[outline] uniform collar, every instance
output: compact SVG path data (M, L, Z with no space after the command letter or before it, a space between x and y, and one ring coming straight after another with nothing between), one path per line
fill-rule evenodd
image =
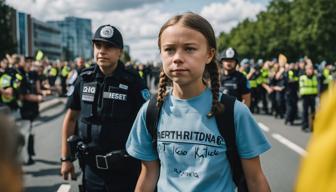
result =
M120 61L118 61L116 69L114 71L110 77L118 78L118 77L122 76L122 72L124 68L124 64ZM97 63L95 66L95 67L94 71L96 75L95 74L95 78L105 78L105 76L101 70L100 69Z

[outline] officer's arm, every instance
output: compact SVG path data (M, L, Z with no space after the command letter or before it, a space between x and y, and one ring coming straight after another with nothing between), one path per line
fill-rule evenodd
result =
M249 159L242 159L242 165L246 179L248 188L250 192L269 192L271 191L268 183L266 178L263 173L260 163L260 160L258 155L257 157L256 157Z
M33 102L41 102L43 101L43 97L41 95L31 94L23 94L25 95L21 95L20 98L22 100Z
M70 150L67 143L67 138L74 134L75 133L75 129L76 121L79 115L79 111L70 109L68 109L63 122L62 136L61 143L62 141L61 154L63 158L64 158L70 155Z
M142 161L141 170L140 176L139 176L136 187L135 192L152 192L155 190L156 186L159 176L159 172L160 168L159 161L155 160L156 161Z
M243 94L242 96L242 100L244 104L248 107L250 107L251 101L251 93L246 93L248 94Z

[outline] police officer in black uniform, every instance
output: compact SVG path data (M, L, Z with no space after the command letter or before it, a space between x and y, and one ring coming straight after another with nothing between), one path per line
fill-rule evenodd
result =
M220 57L220 61L223 67L224 71L224 72L220 79L221 86L220 90L224 93L235 97L240 101L244 102L248 107L250 106L251 96L250 92L251 92L249 83L243 73L240 72L236 70L236 68L238 61L238 55L235 49L231 48L224 50Z
M43 97L38 91L38 85L40 84L38 74L36 71L32 70L32 63L31 58L28 58L23 65L19 66L18 69L23 77L20 88L20 98L21 102L20 111L21 118L24 120L29 120L30 122L29 128L27 136L27 153L28 157L25 163L26 165L30 165L35 163L33 156L35 156L35 152L34 145L35 137L33 131L33 122L39 115L39 103L43 101Z
M140 163L128 155L125 150L125 144L133 122L139 109L142 105L150 96L149 91L136 71L125 70L124 64L119 59L122 53L123 45L123 41L121 33L114 26L108 25L103 25L98 28L92 40L94 48L94 54L97 64L83 70L76 81L74 90L69 97L68 108L63 124L62 139L61 173L66 180L69 174L74 178L74 168L72 163L73 159L72 155L74 147L78 156L81 167L83 171L83 181L84 191L94 192L95 191L134 191L135 186L140 170ZM75 124L78 117L78 138L74 139Z

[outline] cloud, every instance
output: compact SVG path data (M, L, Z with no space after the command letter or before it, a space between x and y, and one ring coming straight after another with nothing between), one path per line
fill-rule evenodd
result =
M160 29L164 22L175 14L183 12L184 11L179 9L182 5L187 3L187 1L175 0L99 0L92 1L90 0L81 0L80 2L72 0L35 0L35 4L32 0L8 0L5 2L19 10L29 13L34 17L42 21L51 20L61 20L68 16L73 16L92 19L92 25L93 33L101 24L111 24L117 27L123 34L125 44L130 46L131 57L143 62L159 59L159 54L157 46L157 36ZM191 11L197 12L208 20L212 25L217 36L222 30L227 32L245 18L254 18L261 11L265 9L265 4L253 2L246 0L231 0L209 3L204 3L203 0L191 1L194 5L203 3L206 4L203 8Z
M130 9L140 7L144 5L160 3L165 0L94 0L96 1L88 0L80 0L80 2L73 0L7 0L6 3L14 7L19 10L29 13L42 20L58 19L66 16L73 15L77 16L92 12L96 12L107 13L112 11Z
M120 30L123 35L124 43L130 46L131 57L143 62L151 60L157 60L158 49L157 46L157 36L161 27L165 21L173 15L173 13L164 12L158 9L154 9L150 6L144 6L144 7L119 11L114 11L109 13L105 13L95 12L89 14L90 17L96 17L93 28L94 32L100 25L107 24L111 24L115 26Z
M225 3L213 3L205 7L201 10L200 14L208 20L212 25L217 35L223 31L228 32L241 21L247 18L254 18L260 11L265 10L265 6L262 4L254 3L250 1L246 0L230 0Z

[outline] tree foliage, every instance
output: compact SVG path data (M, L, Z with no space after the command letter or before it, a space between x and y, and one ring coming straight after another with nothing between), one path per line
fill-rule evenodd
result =
M0 0L0 49L0 59L4 57L6 53L13 53L15 52L16 44L14 38L16 34L13 34L13 24L14 26L13 18L15 18L15 11L10 7L6 5L4 0Z
M290 61L294 61L304 56L308 56L315 62L320 62L323 60L330 62L336 61L336 0L272 0L267 7L267 10L259 13L255 20L246 19L240 23L228 33L221 33L218 39L218 47L219 51L231 46L236 48L241 57L269 59L275 57L280 53L284 54L288 57Z

